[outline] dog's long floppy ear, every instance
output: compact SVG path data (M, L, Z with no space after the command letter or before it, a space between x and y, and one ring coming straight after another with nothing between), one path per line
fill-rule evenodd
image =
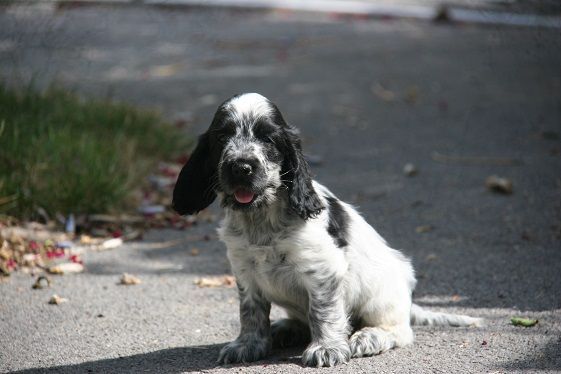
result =
M294 128L288 126L284 129L286 133L286 145L284 155L285 157L281 173L286 176L287 181L289 205L291 209L302 218L306 219L317 216L325 207L323 205L312 185L312 179L309 167L302 153L301 147L301 143L298 131Z
M187 162L182 169L178 177L173 193L173 200L172 205L174 210L181 215L196 213L210 205L216 199L216 194L213 188L213 183L215 183L217 166L213 164L212 158L210 152L209 134L205 133L200 136L198 143Z

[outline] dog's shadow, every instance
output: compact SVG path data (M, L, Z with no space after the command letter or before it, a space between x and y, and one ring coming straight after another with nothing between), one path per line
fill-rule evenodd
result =
M45 368L35 368L18 371L13 373L29 374L54 372L60 373L178 373L207 370L217 367L216 360L220 350L225 344L204 345L172 348L146 353L74 364L57 366ZM228 368L243 366L267 366L273 364L291 363L301 366L299 355L304 347L279 350L274 350L266 360L249 363L222 366Z

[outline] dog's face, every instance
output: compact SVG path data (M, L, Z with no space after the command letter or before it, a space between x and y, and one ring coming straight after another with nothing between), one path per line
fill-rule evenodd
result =
M223 207L239 210L250 210L268 206L281 196L281 189L287 190L285 194L289 208L296 214L305 219L318 214L323 208L321 202L311 186L311 178L308 167L302 155L299 137L297 131L286 123L276 106L261 95L252 93L235 96L225 102L219 107L209 128L199 139L199 143L181 172L175 187L173 198L173 207L179 214L193 214L207 207L215 198L217 192L221 194Z
M282 151L284 147L282 128L275 120L275 111L265 98L256 94L250 94L237 97L231 100L218 112L219 119L213 122L210 130L215 133L214 138L223 146L218 169L218 182L217 189L223 193L222 205L236 209L250 209L269 204L275 200L278 188L282 186L281 172L284 159Z

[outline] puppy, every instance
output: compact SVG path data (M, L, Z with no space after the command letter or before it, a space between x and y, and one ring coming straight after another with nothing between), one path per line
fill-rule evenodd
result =
M346 362L352 357L370 356L414 342L411 324L466 326L478 324L480 320L472 317L426 311L412 303L412 292L416 283L410 260L389 246L353 207L339 200L327 188L312 180L309 168L302 153L300 138L296 129L286 123L277 107L265 97L255 93L237 95L220 105L208 130L202 134L190 159L180 172L173 194L173 207L180 214L193 214L207 207L218 195L226 214L219 229L220 238L227 245L227 254L237 281L240 303L241 332L236 340L224 346L217 361L223 364L254 361L264 358L274 346L283 347L308 344L302 356L303 363L308 366L331 366ZM288 318L270 323L269 315L272 302L286 309Z

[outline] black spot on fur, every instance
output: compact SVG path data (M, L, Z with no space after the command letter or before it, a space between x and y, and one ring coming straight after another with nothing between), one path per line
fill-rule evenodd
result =
M333 238L337 246L341 248L348 245L347 236L349 218L347 213L344 209L340 202L336 198L332 197L327 197L329 214L329 218L328 227L327 231Z

